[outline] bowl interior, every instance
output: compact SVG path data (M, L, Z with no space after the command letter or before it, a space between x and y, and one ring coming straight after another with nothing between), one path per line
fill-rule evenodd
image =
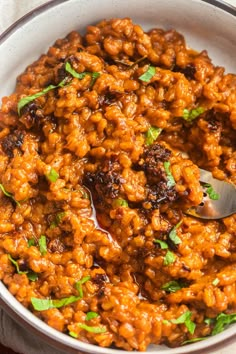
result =
M166 29L174 28L184 35L189 46L199 51L206 49L215 64L224 66L228 72L236 72L236 63L234 55L236 51L236 18L233 14L201 0L145 0L91 0L55 0L33 12L20 21L0 39L0 55L1 59L0 82L0 99L14 90L16 77L30 64L39 57L42 53L46 52L48 48L56 39L61 38L71 31L76 29L83 33L88 24L94 24L103 19L118 17L131 17L133 21L143 26L147 30L157 26ZM9 293L2 283L0 283L0 298L5 304L6 308L11 307L11 312L24 319L24 323L29 323L41 333L47 333L48 338L67 347L68 354L72 348L90 353L113 354L126 353L125 351L98 347L77 341L51 328L38 319L15 300ZM171 349L164 346L158 346L158 354L182 354L205 348L235 334L236 330L236 324L222 333L201 342L184 347ZM153 353L157 351L157 346L150 346L147 353Z

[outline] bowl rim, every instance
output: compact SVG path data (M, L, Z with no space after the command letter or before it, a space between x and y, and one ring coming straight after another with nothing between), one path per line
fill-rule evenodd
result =
M44 12L48 9L57 6L62 3L64 3L69 1L71 0L50 0L45 3L36 7L17 20L12 24L5 30L0 34L0 45L7 40L7 38L11 36L20 26L28 22L35 17ZM229 3L227 3L223 0L199 0L199 2L203 2L218 8L236 17L236 6L233 5Z
M60 350L66 350L69 354L68 349L72 353L83 354L77 350L92 354L96 347L97 348L96 352L102 354L109 353L109 348L105 348L76 340L63 333L59 332L42 321L38 319L35 315L22 305L9 291L3 282L0 279L0 306L7 312L9 316L19 324L27 329L27 328L37 335L46 343ZM70 0L49 0L26 13L26 14L18 19L0 34L0 45L2 44L22 26L41 14L52 8L64 3L70 2ZM236 333L234 329L231 327L216 335L207 338L208 344L207 348L204 344L204 341L188 345L189 352L195 352L200 354L202 350L209 348L215 349L221 343L223 344L226 340L233 337ZM236 17L236 6L233 5L222 0L196 0L200 3L206 3L227 13ZM33 315L36 319L36 322L40 321L44 327L49 328L49 333L46 333L40 325L39 326L30 319ZM170 348L172 354L179 354L184 347ZM128 353L124 349L115 348L115 353ZM24 310L28 311L28 316L22 318L21 314ZM5 300L3 293L7 292L9 297ZM72 341L75 343L81 343L77 346L71 346ZM161 349L157 352L164 353ZM225 336L226 331L227 331L227 335Z

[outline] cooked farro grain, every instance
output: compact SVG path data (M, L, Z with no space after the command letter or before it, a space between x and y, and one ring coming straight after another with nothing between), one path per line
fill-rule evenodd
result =
M105 20L94 26L88 26L86 34L82 38L78 32L72 32L64 39L60 39L18 78L15 93L3 99L0 117L0 278L19 301L49 325L80 340L106 347L111 345L129 350L144 351L150 343L164 343L171 347L182 345L185 341L216 334L216 326L224 316L235 322L236 302L236 266L235 215L218 221L200 221L184 214L185 209L200 204L203 195L198 166L210 170L216 178L236 183L235 125L236 89L236 75L224 73L224 69L213 65L205 50L199 53L187 47L182 35L173 30L153 29L146 33L128 18Z

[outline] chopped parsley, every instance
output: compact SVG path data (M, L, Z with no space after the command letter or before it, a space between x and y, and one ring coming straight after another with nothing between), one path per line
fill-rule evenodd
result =
M92 319L96 318L100 315L98 313L91 311L87 313L86 316L85 320L88 321Z
M89 279L90 280L91 277L90 276L86 276L84 277L80 280L75 283L75 287L79 294L79 297L82 298L83 298L83 293L82 284L86 283Z
M47 252L47 246L46 237L45 235L41 235L38 241L39 245L39 249L41 254L44 256Z
M57 85L50 85L41 91L40 91L35 94L28 96L24 97L19 100L17 108L18 108L18 115L22 114L21 113L22 108L32 101L39 97L40 97L50 91L56 88L65 86L66 79L64 79Z
M117 198L119 199L115 199L113 202L113 207L128 207L128 202L125 200L121 198Z
M53 308L59 308L68 305L77 301L80 300L80 297L75 296L71 296L66 298L60 299L54 299L56 300L48 299L41 299L33 297L31 298L31 302L33 306L33 308L37 311L42 311L47 310Z
M226 327L232 323L236 322L236 313L232 314L228 314L222 313L216 317L216 320L212 333L210 334L215 335L222 332L225 328Z
M50 225L50 229L53 229L57 227L61 222L64 217L65 217L66 213L64 212L59 212L61 213L57 213L54 220Z
M13 259L11 255L9 253L8 256L9 259L15 267L18 274L25 274L28 272L26 271L20 271L20 269L17 261Z
M214 321L214 319L210 318L205 318L204 321L204 323L208 324L206 325L211 325Z
M89 326L85 324L79 323L79 325L78 323L79 327L89 332L94 333L102 333L106 332L106 328L104 327L95 327Z
M168 244L164 241L157 239L156 239L152 242L159 244L160 248L163 249L168 249Z
M35 246L35 240L33 239L29 239L27 243L28 245L28 247Z
M56 182L59 177L59 175L55 169L53 168L52 167L50 171L47 175L46 173L46 177L49 181L54 183L55 182Z
M219 283L221 281L217 278L216 278L212 281L212 285L217 286Z
M164 263L163 261L164 266L170 265L171 264L175 261L176 257L174 253L168 250L167 250L166 254L164 258Z
M196 337L198 338L193 338L185 341L181 343L183 344L181 345L183 345L196 342L201 341L207 339L207 337Z
M146 145L152 145L153 143L157 138L160 134L162 130L163 129L153 126L151 126L146 133L145 136L146 139L145 140Z
M91 77L91 86L93 86L93 85L96 80L100 75L100 73L98 72L86 72L79 73L74 70L69 62L66 62L65 66L65 70L69 73L75 78L79 79L79 80L83 79L86 75L90 75Z
M195 330L196 324L191 320L192 312L188 310L179 317L177 319L173 319L168 322L170 322L174 324L185 324L186 327L191 334L193 334Z
M218 193L216 193L212 185L208 183L205 183L204 186L205 189L206 187L206 192L211 200L219 200L220 196Z
M154 76L156 72L156 68L153 66L149 65L149 66L145 73L143 73L140 77L139 75L139 80L146 82L149 82L153 76Z
M180 283L176 281L170 281L166 283L161 286L161 289L166 291L167 292L173 293L181 289L182 289L182 287Z
M19 206L20 206L20 203L17 201L15 199L12 194L12 193L7 192L5 188L2 184L0 184L0 188L5 196L9 197L10 198Z
M78 338L78 337L77 333L73 332L74 331L69 331L69 335L74 338Z
M170 162L168 161L166 161L163 163L167 178L167 187L171 188L172 187L176 185L174 184L176 184L173 176L170 170Z
M28 279L32 281L34 281L38 280L38 276L37 273L33 272L34 271L29 271L27 274Z
M178 224L173 227L168 236L172 242L176 245L180 244L181 242L182 244L182 241L177 235L176 231L182 223L182 219Z
M9 253L8 256L9 259L15 267L18 274L26 274L29 280L34 281L36 281L38 279L38 275L34 272L30 270L28 271L22 271L20 270L18 262L12 258L12 257Z
M186 109L183 110L183 116L182 116L186 121L191 122L203 113L206 110L202 107L198 107L198 108L190 110Z

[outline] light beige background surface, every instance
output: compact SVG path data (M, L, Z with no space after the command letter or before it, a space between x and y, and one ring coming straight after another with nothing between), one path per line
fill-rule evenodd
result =
M61 352L54 350L35 337L34 338L25 331L21 330L19 326L14 324L14 322L4 315L3 311L0 310L0 342L11 347L15 350L19 350L25 354L60 354ZM0 34L4 31L13 23L18 19L36 7L48 1L46 0L0 0ZM208 350L204 350L197 354L236 354L236 334L235 337L222 343L216 347L212 347ZM236 7L236 0L224 0L227 2ZM4 325L11 328L1 328ZM2 333L4 332L4 339ZM1 71L1 64L0 69Z

